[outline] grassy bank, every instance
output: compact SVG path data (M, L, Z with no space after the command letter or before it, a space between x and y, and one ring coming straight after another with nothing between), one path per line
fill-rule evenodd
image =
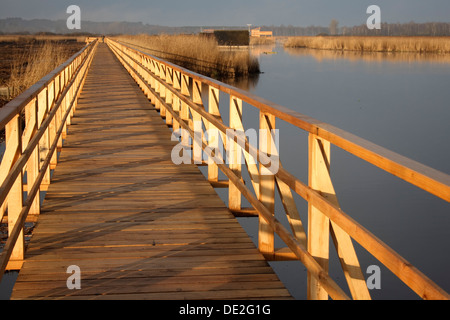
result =
M119 36L114 38L134 46L143 51L204 75L217 78L246 76L260 72L259 63L257 59L251 56L248 51L230 51L224 52L220 51L216 41L214 39L195 35L157 35L153 36L147 35L137 35L133 36Z
M304 48L347 51L383 52L405 52L428 53L450 53L450 37L386 37L379 37L333 36L324 36L306 37L292 37L287 40L284 45L288 48Z

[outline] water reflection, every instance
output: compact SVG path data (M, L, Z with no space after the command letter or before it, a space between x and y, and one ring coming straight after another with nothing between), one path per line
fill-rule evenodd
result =
M235 87L243 90L250 91L257 87L259 81L260 75L256 74L254 75L243 77L238 77L226 79L221 79L221 81L227 84L231 85Z
M426 63L430 62L437 63L450 64L450 54L419 53L413 52L372 52L350 51L326 50L303 48L284 48L285 52L292 56L311 56L319 62L327 60L331 60L346 59L350 61L380 62L391 62Z
M273 44L265 45L261 45L253 46L248 50L250 50L250 54L256 57L258 57L262 55L275 54L277 53L276 48L277 47L275 43Z
M253 48L253 54L258 57L263 73L250 93L340 128L414 160L446 173L450 173L450 149L445 147L450 134L448 102L450 98L450 92L447 88L450 80L450 69L445 67L450 61L450 55L406 53L370 53L284 48L280 43L276 46ZM438 253L448 251L448 228L450 221L448 204L405 182L333 146L330 172L342 209L448 292L450 288L448 273L450 257ZM285 169L303 181L308 181L308 145L307 134L281 121L277 121L277 127L280 131L280 155ZM382 269L382 289L370 291L373 299L414 299L418 297L378 261L359 245L354 244L364 275L368 266L377 265ZM306 287L304 269L301 265L289 262L271 263L293 295L299 299L305 298ZM340 272L339 261L331 249L330 272L339 285L346 286L345 279ZM294 195L303 223L307 222L307 204L301 198ZM246 107L243 121L245 129L258 126L250 121L257 116ZM276 203L276 213L281 220L284 213L281 201ZM249 233L257 237L257 227L243 224Z

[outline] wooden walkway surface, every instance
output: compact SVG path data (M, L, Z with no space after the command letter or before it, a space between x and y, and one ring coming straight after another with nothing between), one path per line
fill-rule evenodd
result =
M234 299L291 298L289 293L239 224L195 165L173 165L170 155L175 142L170 141L171 132L154 108L105 44L99 44L62 152L47 193L39 219L27 251L25 261L14 287L11 299ZM67 267L77 265L81 271L81 290L68 290L66 283L69 275Z

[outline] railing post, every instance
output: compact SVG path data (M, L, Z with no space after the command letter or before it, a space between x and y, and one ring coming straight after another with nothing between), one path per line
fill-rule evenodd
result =
M48 85L49 106L48 109L49 113L50 111L54 106L55 98L55 80ZM51 122L50 121L49 128L49 146L52 144L56 136L57 130L57 122L56 124L57 119L55 116ZM50 163L50 168L53 169L56 167L57 161L57 152L54 152Z
M33 152L27 162L27 185L28 189L27 192L29 193L35 182L38 176L39 172L39 144L37 144ZM25 107L25 114L27 126L33 126L33 131L37 130L38 125L37 120L38 117L37 112L38 105L37 103L37 98ZM38 191L38 194L33 201L30 207L29 214L32 215L40 215L40 197Z
M308 251L316 260L323 269L328 273L329 265L329 248L330 220L320 211L310 204L308 204L308 236L307 247ZM309 134L309 186L313 189L322 193L335 192L327 189L326 178L329 174L330 148L330 142L323 140L312 134ZM308 273L307 298L311 300L328 300L328 294L318 281Z
M273 216L275 212L275 176L264 165L260 164L260 181L259 185L260 189L259 194L259 199L266 207ZM275 130L275 116L260 112L260 144L259 148L261 153L269 156L273 154L278 154L277 151L271 149L278 147L273 143L272 130ZM269 256L274 254L274 230L261 216L259 219L259 230L258 237L259 249L264 255Z
M173 85L174 89L181 90L181 74L179 71L173 70ZM180 100L178 96L177 95L173 95L173 102L172 106L173 110L179 114L181 109L180 104ZM180 129L180 125L177 120L173 119L173 131L176 132Z
M48 105L48 101L47 88L45 87L38 95L38 122L37 124L39 129L47 114L49 110ZM44 133L40 140L39 145L39 168L41 169L44 161L48 153L50 148L49 134L49 130L47 127ZM43 179L42 184L46 185L50 185L50 167L47 167L44 178Z
M202 146L203 136L203 127L202 116L193 110L192 114L194 130L193 153L193 160L195 164L202 164L203 160L203 150ZM199 106L203 108L202 93L202 82L194 79L193 81L192 94L192 101Z
M8 196L8 233L11 234L19 216L23 206L23 172L21 169L17 178L10 190ZM20 115L16 115L5 127L5 137L7 142L17 145L16 155L14 162L20 157L22 150L21 141L22 135ZM9 260L24 260L24 233L22 228Z
M62 115L64 115L70 104L70 89L66 94L64 98L64 103L61 107L62 111ZM65 79L64 90L66 87L70 80L70 66L69 66L64 70ZM62 134L63 139L65 139L67 135L67 130L68 120L66 120L64 124L64 126Z
M59 98L62 91L64 90L62 78L63 73L62 73L57 76L57 81L54 83L57 83L57 88L56 92L57 98ZM64 101L62 101L60 106L59 107L58 111L55 116L56 120L56 128L60 128L59 127L61 123L62 115L62 111L64 103ZM58 139L58 143L57 148L61 150L63 143L63 139L61 134Z
M208 91L209 89L208 96L208 112L216 117L220 117L219 104L219 97L220 93L219 89L209 86ZM208 134L208 146L215 150L219 150L219 130L215 126L208 122L206 129ZM217 164L213 160L208 159L208 180L211 182L218 182L219 172Z
M159 78L164 81L166 81L166 67L163 63L159 63ZM159 95L164 101L166 97L166 88L164 85L160 83L159 86ZM168 113L165 108L163 104L160 104L160 115L164 118L166 118L166 114Z
M166 67L166 73L165 82L169 85L173 86L173 69L167 66ZM173 95L171 91L170 90L166 90L166 95L165 102L173 108ZM173 125L173 120L172 113L167 111L166 116L166 124L169 125Z
M156 76L156 69L155 62L153 59L149 61L149 68L152 75L150 78L150 86L156 93L156 84L157 82L155 78ZM150 99L151 103L156 107L157 100L155 95L153 94L151 94Z
M181 74L181 92L184 96L189 97L190 95L189 87L190 85L190 80L189 76L185 74ZM188 105L184 102L182 100L181 107L181 118L186 121L190 120L189 119L189 109Z
M190 95L189 87L190 83L190 79L188 75L182 73L181 78L181 92L184 96L189 97ZM188 125L190 125L190 122L189 107L186 103L182 101L181 104L180 118ZM181 139L182 143L185 148L189 148L189 134L186 130L182 130L182 134Z
M235 138L234 134L233 136L227 138L227 148L229 159L229 167L240 180L242 177L241 168L242 151L241 147L238 142L234 142L229 138ZM230 123L229 127L233 130L239 129L242 122L242 100L237 98L233 96L230 96L230 103L229 107L230 113ZM242 195L238 188L232 183L229 183L229 189L228 206L231 211L236 210L241 210ZM236 130L235 134L238 135L239 134Z

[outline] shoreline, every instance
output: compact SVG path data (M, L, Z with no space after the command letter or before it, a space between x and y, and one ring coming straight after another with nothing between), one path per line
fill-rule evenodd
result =
M408 36L300 36L298 37L291 37L286 40L284 44L284 48L302 48L326 50L341 51L370 52L401 53L425 53L446 54L450 54L450 37Z

